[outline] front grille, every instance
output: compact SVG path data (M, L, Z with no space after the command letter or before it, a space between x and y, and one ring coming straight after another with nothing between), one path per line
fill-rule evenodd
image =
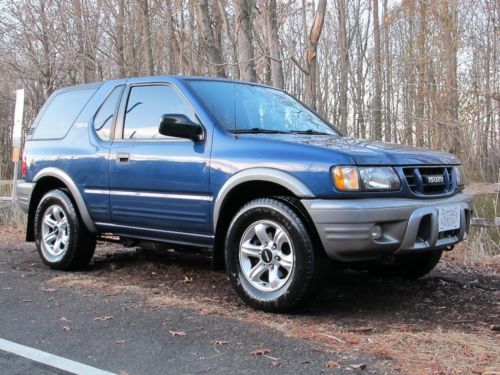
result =
M408 186L413 193L419 195L440 195L452 193L455 189L455 179L453 167L431 167L406 167L402 169L405 176Z

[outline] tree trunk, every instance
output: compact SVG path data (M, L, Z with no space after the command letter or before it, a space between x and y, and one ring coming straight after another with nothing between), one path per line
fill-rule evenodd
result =
M269 49L271 73L271 81L273 86L282 89L284 88L284 80L279 41L277 19L277 7L276 0L267 0L266 5L266 29L268 49Z
M121 79L127 75L126 70L124 49L125 31L124 32L125 18L125 0L118 0L118 16L116 22L116 48L117 56L118 74Z
M305 86L306 103L315 110L317 106L317 46L322 32L326 9L327 0L320 0L317 7L309 35L308 44L305 61L306 68L305 69L307 73L306 78Z
M146 73L149 75L154 75L154 66L152 48L152 37L150 27L150 22L149 7L148 0L141 0L142 13L143 19L142 19L143 39L144 57L146 68Z
M417 146L423 146L424 140L424 133L426 125L427 125L424 118L425 104L425 99L426 95L425 90L425 81L426 53L427 55L426 46L427 24L427 0L419 0L419 21L420 25L418 33L417 42L418 55L417 58L417 86L416 109L415 113L416 123L416 142Z
M373 67L374 91L372 105L372 117L373 137L378 140L382 140L382 73L381 50L380 23L379 25L378 0L373 0L373 27L374 49L374 62Z
M385 89L384 93L385 101L384 105L385 141L389 142L394 141L391 107L391 98L393 94L392 81L392 59L390 45L389 29L388 14L388 0L384 0L383 5L383 20L384 18L383 26L384 50L385 70Z
M232 61L237 62L237 44L233 35L231 31L225 6L222 0L217 0L218 5L220 14L223 22L223 29L226 37L230 44L231 49L232 53ZM233 63L233 78L238 79L240 78L238 63Z
M234 0L234 4L236 27L238 54L238 61L241 79L252 82L256 82L256 74L254 58L254 54L252 32L252 14L253 0Z
M339 33L339 44L340 54L339 58L340 72L339 94L340 108L339 125L341 130L345 133L347 133L348 109L348 88L349 56L349 43L347 33L346 10L346 5L345 0L337 0L337 10Z
M204 46L208 56L210 65L209 70L213 75L214 71L216 75L220 77L226 77L224 66L222 62L222 53L216 42L213 29L212 30L208 5L208 0L200 0L196 2L196 8Z

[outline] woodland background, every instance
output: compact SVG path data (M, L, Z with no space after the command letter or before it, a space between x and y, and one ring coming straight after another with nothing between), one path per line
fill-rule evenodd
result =
M469 180L498 182L500 163L500 0L322 0L316 1L262 0L0 0L0 175L0 179L11 177L10 147L16 88L26 88L25 131L45 100L55 89L68 85L125 77L168 74L218 76L258 82L283 88L314 108L350 136L416 145L458 153L464 163Z

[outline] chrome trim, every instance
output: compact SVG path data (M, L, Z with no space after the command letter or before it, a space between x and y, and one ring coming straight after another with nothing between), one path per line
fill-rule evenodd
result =
M115 190L95 189L85 189L84 192L88 194L107 194L121 196L147 197L155 198L178 199L193 200L212 201L214 197L202 195L176 194L158 193L148 192L126 191Z
M38 172L35 176L33 180L35 183L44 177L54 177L59 179L67 186L71 193L77 205L82 220L89 231L94 233L98 232L94 225L93 221L88 211L84 201L80 192L77 186L70 176L65 172L59 169L52 167L47 167Z
M308 187L301 181L294 176L286 172L271 168L250 168L239 172L230 177L224 184L219 191L214 203L213 218L213 224L214 232L216 231L220 210L225 199L231 190L242 183L253 181L262 181L275 183L286 188L300 198L311 198L315 196Z
M177 235L183 235L187 236L196 237L208 238L213 239L215 235L207 235L191 233L182 232L165 230L150 228L139 227L133 226L122 225L110 223L101 222L97 222L94 224L98 225L117 228L124 228L138 230L150 231L155 232L172 234Z

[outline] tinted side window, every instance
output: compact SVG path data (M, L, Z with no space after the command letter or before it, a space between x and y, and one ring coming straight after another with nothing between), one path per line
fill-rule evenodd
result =
M193 121L198 122L194 113L173 87L167 86L158 85L154 86L138 86L131 89L127 104L124 127L124 139L153 139L169 138L158 133L160 122L162 115L171 114L183 114Z
M64 137L77 118L80 113L95 92L95 89L82 90L65 92L56 95L49 104L42 114L34 133L33 139L51 139Z
M96 132L101 139L105 140L109 140L111 137L111 130L116 109L120 99L124 86L118 86L111 92L103 103L95 116L93 125Z

